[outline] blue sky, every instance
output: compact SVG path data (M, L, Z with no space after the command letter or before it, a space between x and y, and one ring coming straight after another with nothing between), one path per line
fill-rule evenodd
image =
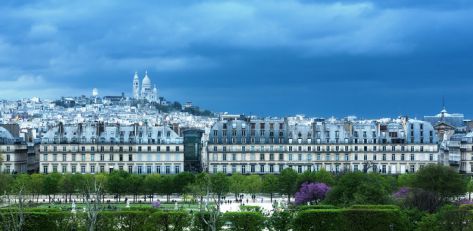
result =
M441 108L442 96L446 99L447 109L452 112L463 112L468 116L473 114L473 0L445 0L326 1L295 0L235 1L123 1L110 0L96 1L23 1L3 0L0 5L0 97L9 99L36 96L52 98L64 95L90 94L92 88L97 87L102 95L130 94L133 74L137 70L142 77L146 69L162 95L171 100L189 101L208 109L233 113L276 115L304 114L314 116L343 116L376 117L406 115L414 117L437 113Z

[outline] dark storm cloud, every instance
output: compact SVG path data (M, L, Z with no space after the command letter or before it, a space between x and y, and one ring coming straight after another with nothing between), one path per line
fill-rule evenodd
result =
M473 84L472 76L473 32L470 25L473 20L473 2L460 0L450 1L362 1L348 0L335 2L329 1L184 1L50 1L1 1L0 13L0 84L16 91L3 90L0 96L7 98L28 97L34 95L53 97L66 94L83 94L98 86L102 94L117 94L132 91L130 82L135 69L142 74L147 69L152 79L158 86L162 95L173 100L193 101L198 105L218 111L284 115L298 113L323 116L356 114L362 116L395 116L401 114L420 115L436 113L443 95L452 109L470 114L473 93L467 89Z

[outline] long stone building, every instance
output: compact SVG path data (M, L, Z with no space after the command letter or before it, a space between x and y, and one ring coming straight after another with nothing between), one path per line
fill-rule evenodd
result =
M146 174L156 173L163 174L176 174L182 172L184 168L183 138L166 126L132 125L123 126L118 124L91 123L93 124L61 125L52 128L43 136L40 148L40 173L58 172L63 173L89 173L110 172L114 170L123 170L131 173Z
M292 168L299 172L325 170L337 173L345 171L362 171L369 172L374 171L387 174L398 174L416 171L427 164L438 162L438 150L437 137L432 125L428 122L408 118L369 120L357 120L348 118L343 120L329 119L307 119L303 117L273 118L260 119L256 118L239 116L228 116L223 118L212 127L209 138L207 159L207 170L211 172L264 174L269 173L278 173L285 168Z

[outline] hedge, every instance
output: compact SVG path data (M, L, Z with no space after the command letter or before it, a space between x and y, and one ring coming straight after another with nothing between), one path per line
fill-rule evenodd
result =
M236 231L259 231L264 229L265 218L261 213L257 212L228 212L224 214L224 220L229 226L229 230Z
M143 231L148 230L147 226L150 214L140 211L112 211L114 212L105 211L98 214L96 226L96 230L104 230L111 231L115 230L128 231Z
M400 208L399 206L395 205L353 205L349 208L356 209L388 209L399 210Z
M262 212L262 210L260 206L254 206L244 205L240 205L240 209L241 211L254 212Z
M301 205L303 206L299 206L298 205L297 210L301 211L305 210L322 209L337 209L337 207L332 205Z
M473 210L473 204L461 204L459 207L460 209L467 210Z
M332 231L336 231L343 230L344 227L343 222L343 211L345 210L339 209L314 209L310 210L304 210L299 212L294 220L293 225L294 231L316 231L321 230Z
M24 219L24 223L22 227L22 230L49 231L52 230L70 230L78 227L77 223L73 220L71 212L23 212ZM7 212L9 213L2 212L0 215L1 230L16 230L14 227L18 225L19 221L20 213L14 212Z
M376 230L382 231L383 230L406 230L407 225L407 221L401 213L399 209L348 209L343 212L343 218L347 229L355 231Z
M212 230L209 225L208 222L212 219L210 218L211 214L207 212L198 212L194 214L193 219L192 226L194 231L210 231ZM221 230L219 229L223 226L223 222L222 215L215 217L216 221L216 224L217 230Z
M191 222L191 218L188 212L182 211L161 211L152 213L149 221L149 225L147 230L172 231L180 231L186 228L190 227Z

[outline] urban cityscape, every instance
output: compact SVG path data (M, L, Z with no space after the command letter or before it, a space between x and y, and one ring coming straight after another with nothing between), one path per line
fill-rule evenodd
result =
M473 230L473 137L471 61L473 34L468 23L473 19L473 3L462 1L361 1L356 0L326 1L224 1L202 0L185 2L175 1L31 1L22 3L8 0L0 4L0 154L0 230L11 231L45 230L94 231L294 231L317 230L350 231L408 231Z

